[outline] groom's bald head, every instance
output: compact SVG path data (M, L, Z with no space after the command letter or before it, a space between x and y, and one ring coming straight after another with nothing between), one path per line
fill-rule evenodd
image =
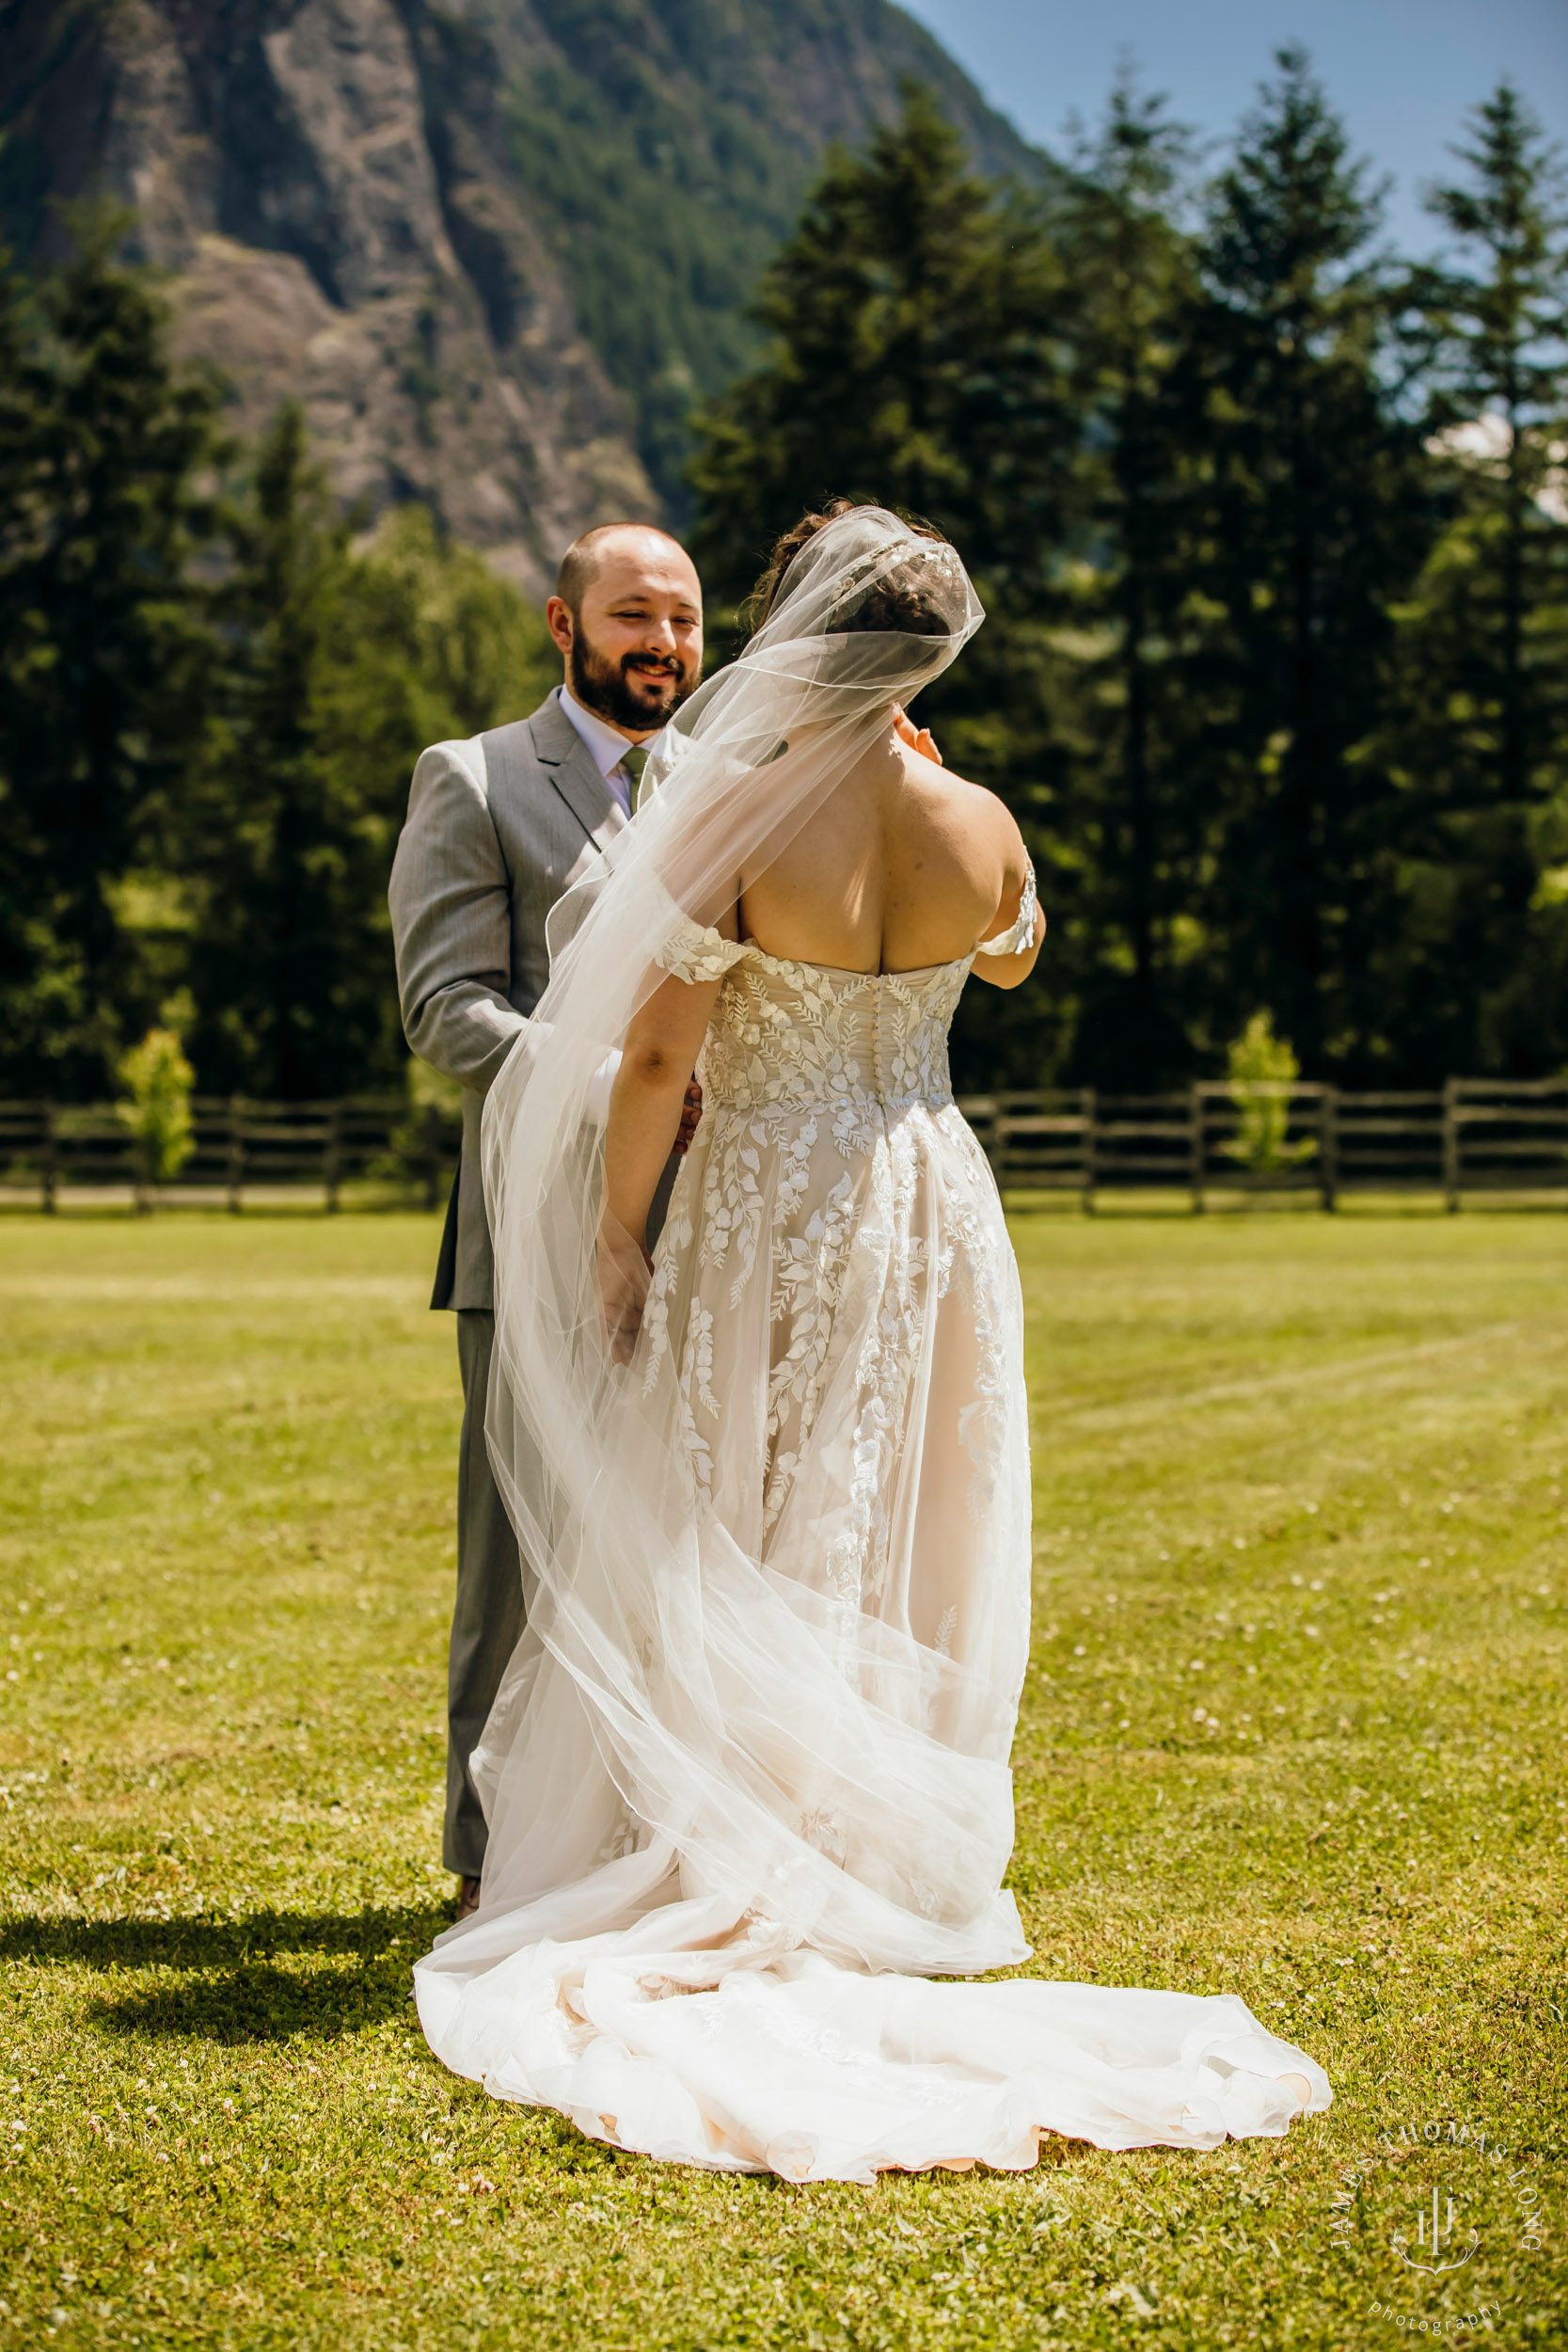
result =
M601 524L575 540L562 560L555 595L546 602L546 619L564 661L567 687L578 701L632 738L655 734L700 681L703 652L702 595L696 572L684 548L670 534L646 523Z
M597 525L575 539L561 560L555 594L575 612L579 611L586 592L609 564L618 570L627 568L640 572L679 574L701 610L701 591L693 564L679 542L657 527L643 523L619 522Z

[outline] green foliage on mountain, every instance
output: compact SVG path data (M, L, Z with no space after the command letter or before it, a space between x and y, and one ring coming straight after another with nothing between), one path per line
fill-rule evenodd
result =
M776 532L833 493L924 513L961 548L990 617L922 707L955 766L1006 796L1029 838L1051 926L1036 983L1001 1000L969 991L954 1036L960 1081L1065 1082L1134 1092L1223 1068L1225 1044L1264 1018L1310 1077L1430 1084L1452 1071L1536 1075L1568 1061L1568 218L1560 167L1514 92L1488 100L1437 209L1454 241L1443 265L1403 270L1379 252L1374 204L1305 57L1286 51L1222 172L1200 186L1181 130L1125 82L1065 182L1037 190L976 173L961 135L920 92L859 151L828 156L750 314L757 357L697 413L696 533L719 660L740 641L737 609ZM69 269L0 282L0 1091L92 1094L160 1017L184 1032L201 1088L309 1097L395 1082L402 1066L384 882L419 749L531 709L557 674L541 617L412 504L363 544L325 493L289 406L251 451L221 444L213 387L172 368L157 292L114 258L114 226L86 224ZM697 262L711 211L692 195L672 282L725 312ZM648 217L639 183L594 184ZM610 102L584 52L581 103Z
M514 165L566 262L582 328L634 408L639 451L674 516L686 511L687 418L694 398L713 398L758 354L759 335L748 309L766 265L793 227L831 135L857 140L879 111L891 112L901 80L916 76L985 166L1037 177L1051 167L980 102L971 84L925 29L884 0L687 0L656 8L650 0L536 0L535 12L550 41L509 89Z

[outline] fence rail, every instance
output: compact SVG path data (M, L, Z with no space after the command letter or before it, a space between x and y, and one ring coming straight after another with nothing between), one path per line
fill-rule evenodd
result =
M958 1098L1006 1189L1074 1193L1089 1210L1101 1193L1181 1190L1199 1212L1215 1192L1313 1194L1329 1210L1347 1193L1439 1193L1452 1211L1468 1196L1527 1192L1568 1197L1568 1082L1450 1079L1441 1090L1355 1092L1304 1083L1266 1090L1282 1108L1273 1165L1259 1165L1246 1108L1226 1082L1203 1082L1179 1092L1132 1096L1082 1090L1004 1091ZM414 1109L403 1098L356 1098L306 1104L198 1098L193 1104L193 1152L177 1178L157 1189L162 1200L221 1200L237 1214L249 1193L320 1187L325 1208L335 1211L347 1185L391 1182L437 1206L457 1152L458 1122L435 1106ZM140 1206L150 1200L134 1140L114 1106L0 1102L0 1192L33 1193L51 1210L65 1191L129 1189Z
M1264 1090L1285 1112L1272 1165L1261 1165L1248 1133L1248 1107L1226 1082L1202 1082L1180 1092L1116 1097L1090 1089L961 1096L958 1104L989 1153L999 1185L1015 1190L1074 1191L1089 1210L1101 1192L1180 1189L1198 1212L1215 1192L1314 1193L1326 1210L1347 1193L1441 1193L1449 1209L1457 1211L1465 1196L1524 1192L1568 1195L1568 1080L1519 1082L1450 1078L1441 1090L1355 1091L1302 1083Z
M237 1214L247 1191L320 1187L327 1211L337 1211L345 1184L381 1182L415 1189L430 1208L437 1205L457 1152L459 1124L434 1104L416 1108L404 1098L357 1098L305 1104L261 1103L237 1098L197 1098L192 1104L192 1151L176 1178L155 1187L161 1200L220 1198ZM134 1138L114 1104L61 1105L37 1102L0 1102L0 1192L37 1191L43 1209L52 1210L64 1190L130 1189L138 1205L148 1205L151 1195Z

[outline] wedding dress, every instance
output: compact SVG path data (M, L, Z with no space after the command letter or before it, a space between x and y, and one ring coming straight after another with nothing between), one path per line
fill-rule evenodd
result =
M1008 1755L1029 1645L1030 1474L1020 1286L993 1176L951 1096L946 1030L974 960L873 976L782 960L720 937L666 853L639 900L652 974L722 982L699 1065L705 1113L674 1187L631 1365L607 1371L569 1261L587 1245L575 1210L594 1163L563 1087L558 1117L582 1156L568 1180L539 1173L520 1208L514 1184L550 1097L548 1043L497 1106L487 1179L498 1236L498 1347L508 1369L491 1402L492 1450L532 1569L528 1627L473 1762L491 1832L480 1911L443 1936L415 1972L420 2019L435 2054L499 2098L554 2107L600 2141L698 2167L869 2183L885 2168L1031 2166L1048 2131L1117 2149L1276 2134L1332 2095L1317 2062L1267 2031L1240 1998L1033 1980L938 1982L1022 1965L1030 1956L1005 1877L1013 1834ZM602 1040L585 1019L572 1067L582 1080ZM1016 927L994 953L1033 938L1033 884Z

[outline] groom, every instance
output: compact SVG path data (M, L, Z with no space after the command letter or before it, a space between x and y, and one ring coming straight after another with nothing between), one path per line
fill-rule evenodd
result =
M523 1620L517 1544L492 1474L483 1430L493 1334L492 1258L479 1155L483 1101L548 979L546 919L558 898L590 868L628 819L650 745L700 680L703 652L702 590L690 560L673 539L646 524L610 524L587 532L567 549L545 615L564 661L564 680L528 719L424 751L418 763L388 888L404 1030L414 1053L465 1087L462 1152L442 1237L432 1307L455 1309L464 1406L458 1481L457 1585L449 1659L449 1740L443 1859L459 1877L459 1917L476 1905L487 1830L467 1767ZM685 1148L698 1113L692 1089L677 1151Z

